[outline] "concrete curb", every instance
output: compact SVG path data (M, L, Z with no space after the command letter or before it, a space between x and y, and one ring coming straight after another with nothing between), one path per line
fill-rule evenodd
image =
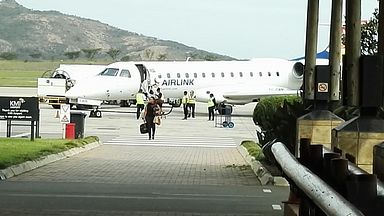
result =
M283 177L279 176L272 176L270 172L258 161L252 156L248 153L247 149L241 145L237 147L237 148L239 152L250 166L253 171L263 186L264 185L287 186L290 186L287 180Z
M67 158L78 154L84 152L88 151L97 147L101 146L103 144L99 141L97 141L86 145L82 147L73 148L66 151L55 154L49 155L43 157L33 161L29 161L16 165L11 166L2 170L0 170L0 180L4 180L12 177L32 170L48 164L53 162Z

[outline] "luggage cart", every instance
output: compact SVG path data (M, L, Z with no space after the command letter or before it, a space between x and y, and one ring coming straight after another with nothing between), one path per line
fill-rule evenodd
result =
M232 108L230 105L226 105L224 106L220 106L219 109L221 109L221 110L217 116L216 114L215 121L215 127L218 127L223 128L221 127L228 128L232 128L234 127L234 123L232 121L231 114Z

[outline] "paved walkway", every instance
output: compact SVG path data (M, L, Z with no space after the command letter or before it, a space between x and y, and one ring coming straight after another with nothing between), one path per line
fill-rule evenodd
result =
M180 113L176 112L164 120L162 127L158 128L155 140L147 140L147 135L138 134L138 126L141 122L135 119L133 113L104 113L103 119L86 119L86 135L99 135L104 142L103 146L70 158L59 161L10 179L0 183L0 215L150 215L179 215L183 216L204 215L282 215L280 203L286 197L287 189L275 187L263 188L236 148L242 140L254 138L254 125L249 117L234 117L235 128L231 129L215 127L214 122L209 122L202 116L185 121L180 120ZM42 130L52 131L56 120L51 120L52 110L48 109L49 114L43 114L48 119Z

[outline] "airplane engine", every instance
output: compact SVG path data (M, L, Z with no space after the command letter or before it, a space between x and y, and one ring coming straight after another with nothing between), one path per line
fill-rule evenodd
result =
M301 62L297 62L293 65L293 69L292 71L295 78L297 78L301 79L303 77L304 73L304 66Z
M291 89L298 89L302 86L304 74L304 65L300 62L296 62L292 65L292 69L291 73L287 73L289 74L287 86Z

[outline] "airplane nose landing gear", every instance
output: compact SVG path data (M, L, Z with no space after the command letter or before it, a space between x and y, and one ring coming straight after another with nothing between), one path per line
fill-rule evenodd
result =
M94 118L101 118L102 116L102 114L100 110L96 109L92 110L91 110L89 118L90 117L91 119L91 117Z

